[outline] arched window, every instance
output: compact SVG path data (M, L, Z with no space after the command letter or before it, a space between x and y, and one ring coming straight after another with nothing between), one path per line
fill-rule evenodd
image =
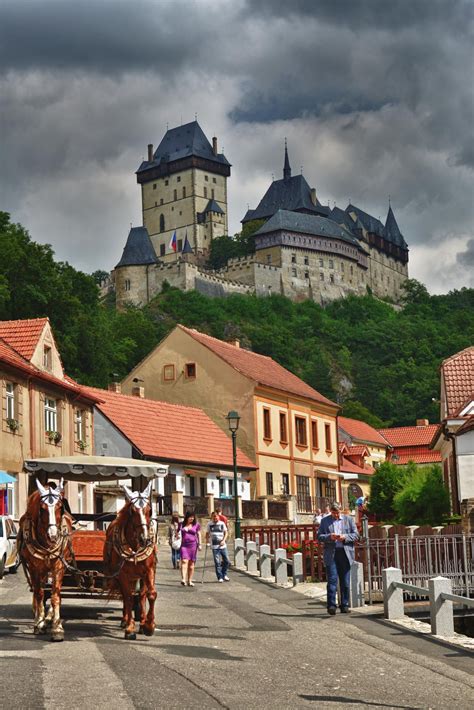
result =
M160 217L160 232L164 232L165 230L165 219L164 214L161 214Z

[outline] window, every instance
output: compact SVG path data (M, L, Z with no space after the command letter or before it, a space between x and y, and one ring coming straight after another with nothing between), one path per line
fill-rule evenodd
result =
M45 430L46 432L50 431L55 432L57 431L57 403L55 399L45 398L44 405L44 414Z
M45 345L44 347L43 354L43 365L47 370L51 370L52 366L52 351L51 347Z
M163 366L163 380L167 382L168 381L174 381L175 379L175 368L174 364L168 364Z
M131 283L129 279L125 279L124 285L125 291L130 291L131 287Z
M329 259L329 268L332 269L334 268L334 261L331 259Z
M84 429L84 414L83 410L76 409L75 412L75 436L76 442L85 442Z
M13 383L7 382L6 385L6 418L8 419L15 420L15 386Z
M304 265L309 265L309 258L310 257L306 256L304 258Z
M153 190L156 190L157 188L157 184L155 183L153 183Z
M330 283L334 283L334 274L330 274Z
M296 263L296 254L292 254L291 259L291 263Z
M324 281L324 273L322 272L320 272L320 281Z
M215 185L216 183L216 178L214 177L213 176L212 181Z
M326 451L328 452L332 451L331 432L331 427L329 424L325 424L325 435Z
M163 198L160 198L160 205L163 205Z
M211 189L211 196L213 200L215 196L215 192L214 189Z
M271 435L271 427L270 410L267 408L263 408L263 438L267 440L271 440L272 436Z
M164 256L165 254L166 247L165 244L160 244L160 256Z
M327 498L329 505L336 500L336 482L333 480L321 478L318 477L318 493L319 497Z
M282 412L281 411L279 415L280 433L280 442L285 444L288 443L287 422L287 418L286 413Z
M311 424L311 431L312 449L316 451L319 447L318 440L318 432L317 421L312 419Z
M310 481L308 477L296 475L296 481L297 495L298 505L301 509L302 502L306 507L311 504L311 500L307 501L310 497Z
M281 474L281 482L282 480L281 486L282 494L285 495L290 495L289 476L289 474Z
M209 180L208 175L203 176L205 177L205 181L207 182Z
M296 416L295 419L296 443L296 445L304 447L308 446L307 445L307 433L306 420L305 418Z
M169 184L169 180L165 180L165 186L168 186Z
M182 191L182 197L185 198L186 198L186 188L187 187L183 186Z
M177 176L177 181L178 183L181 182L181 176Z
M185 366L185 376L187 379L191 379L196 378L196 363L186 363Z
M321 257L319 260L319 265L320 267L324 267L324 261Z
M165 230L165 219L164 214L161 214L160 217L159 221L160 225L160 232L164 232Z
M266 472L266 487L267 495L272 495L274 494L273 485L273 476L272 472Z
M351 265L350 270L351 276L353 273L353 265Z
M305 279L309 280L309 273L307 270L305 273Z
M85 512L85 506L86 486L82 484L78 484L78 501L77 505L79 514Z
M177 242L177 251L180 252L182 251L183 244L183 240L182 239L178 239Z
M344 262L341 262L341 271L344 272L344 268L345 268Z
M271 254L267 254L267 263L270 264L271 264L272 260L272 256Z
M175 202L178 198L177 197L177 191L175 188L173 191L173 198Z
M292 276L295 277L297 276L297 270L296 268L292 268Z
M192 497L196 496L195 495L195 480L194 476L190 476L188 480L189 480L189 495Z
M207 187L204 187L204 196L206 199L208 195L207 194Z

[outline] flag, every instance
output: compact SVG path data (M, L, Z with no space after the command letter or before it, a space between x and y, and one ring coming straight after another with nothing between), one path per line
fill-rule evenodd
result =
M169 248L176 253L177 249L177 243L176 232L175 230L169 244Z
M184 244L182 249L182 253L184 254L189 253L193 253L193 250L189 242L187 235L187 229L186 232Z

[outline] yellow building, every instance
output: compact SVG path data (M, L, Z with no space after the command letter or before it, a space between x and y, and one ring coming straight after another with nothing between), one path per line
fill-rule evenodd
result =
M48 318L0 322L0 376L1 398L0 467L16 479L16 483L8 484L7 499L9 513L17 517L24 512L28 493L28 476L23 472L23 461L28 458L92 454L93 442L92 407L96 399L65 375ZM92 512L94 503L92 485L72 482L67 484L67 496L73 509L79 512Z
M237 410L241 418L237 437L238 445L259 468L252 481L251 497L296 496L299 512L311 512L319 505L340 498L338 459L337 418L339 406L325 397L270 358L241 348L238 341L228 343L179 325L122 381L122 392L130 394L138 381L149 398L200 407L228 434L226 415L230 410Z

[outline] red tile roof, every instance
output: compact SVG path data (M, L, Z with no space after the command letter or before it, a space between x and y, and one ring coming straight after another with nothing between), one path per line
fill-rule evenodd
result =
M33 319L4 321L0 321L0 338L3 338L6 342L26 359L30 361L45 326L48 322L48 318Z
M271 358L236 346L184 326L180 325L178 327L220 357L235 369L253 381L263 385L335 407L339 406L315 390L295 375L284 368Z
M395 449L392 455L391 462L397 465L404 465L411 461L418 464L433 463L439 463L442 461L441 452L430 450L428 446L403 447L399 449ZM393 460L394 453L399 459Z
M466 433L474 429L474 416L469 416L466 420L459 428L455 433L456 436Z
M231 468L233 464L231 438L224 433L201 409L111 392L106 390L85 387L90 394L101 400L97 407L127 438L144 456L171 461ZM237 456L237 463L240 468L255 469L256 467L244 453L238 449Z
M87 393L83 387L69 377L63 380L41 370L32 364L24 357L9 345L4 339L0 338L0 362L19 370L27 376L32 377L37 380L40 380L67 391L72 392L90 401L96 401L96 398Z
M358 445L356 446L352 446L348 447L348 455L351 456L364 456L369 455L369 451L366 445Z
M389 446L388 442L376 429L364 422L357 420L341 416L338 416L338 427L351 437L353 440L366 442L370 444L374 444L385 447Z
M356 473L364 475L370 475L374 473L374 468L371 466L366 464L362 467L355 464L344 456L342 456L340 463L340 471L347 473Z
M471 346L445 360L441 366L444 382L446 398L447 416L453 416L472 393L474 393L474 346Z
M379 430L380 433L394 448L403 447L422 446L429 445L439 424L431 424L426 426L411 426L382 429Z

